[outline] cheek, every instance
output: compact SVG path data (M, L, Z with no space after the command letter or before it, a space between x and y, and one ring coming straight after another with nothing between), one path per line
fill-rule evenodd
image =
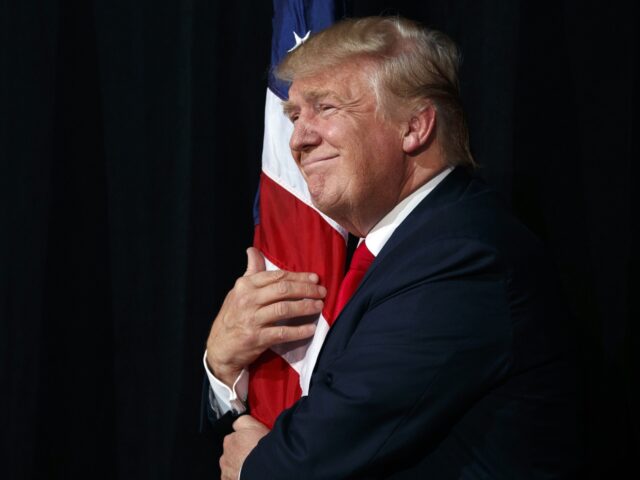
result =
M318 129L321 134L325 140L332 144L336 145L341 143L341 137L344 137L343 132L347 131L347 126L343 125L337 121L330 121L326 120L319 125L318 124Z
M384 153L384 145L373 138L368 134L364 134L358 142L354 142L351 147L351 170L361 176L367 177L374 173L380 166L380 160Z

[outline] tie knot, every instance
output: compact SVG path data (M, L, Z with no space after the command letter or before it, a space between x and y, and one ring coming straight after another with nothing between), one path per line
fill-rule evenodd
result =
M342 282L336 300L336 305L334 317L329 323L332 323L351 297L364 277L368 268L375 258L373 254L367 248L363 240L355 251L351 260L349 269Z
M375 258L374 256L367 247L365 241L361 241L360 243L354 252L350 264L349 271L355 270L365 272L368 268Z

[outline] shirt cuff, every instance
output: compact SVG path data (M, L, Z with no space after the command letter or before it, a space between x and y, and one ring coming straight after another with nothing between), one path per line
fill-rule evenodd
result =
M232 410L236 413L243 413L247 410L245 404L248 392L249 373L247 369L243 369L234 382L232 388L229 387L214 376L211 372L206 361L207 356L207 352L205 351L203 362L206 373L210 383L211 389L217 403L219 414L223 415Z

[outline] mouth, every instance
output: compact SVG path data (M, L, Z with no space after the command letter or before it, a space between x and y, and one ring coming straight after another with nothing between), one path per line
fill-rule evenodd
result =
M334 159L338 157L338 155L330 155L332 156L320 157L316 157L306 158L302 160L301 160L300 164L301 168L306 169L312 166L314 166L330 160Z

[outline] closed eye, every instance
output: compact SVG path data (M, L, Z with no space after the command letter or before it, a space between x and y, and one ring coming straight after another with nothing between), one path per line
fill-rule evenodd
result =
M316 106L316 110L320 112L329 112L335 110L336 107L332 104L322 103Z

